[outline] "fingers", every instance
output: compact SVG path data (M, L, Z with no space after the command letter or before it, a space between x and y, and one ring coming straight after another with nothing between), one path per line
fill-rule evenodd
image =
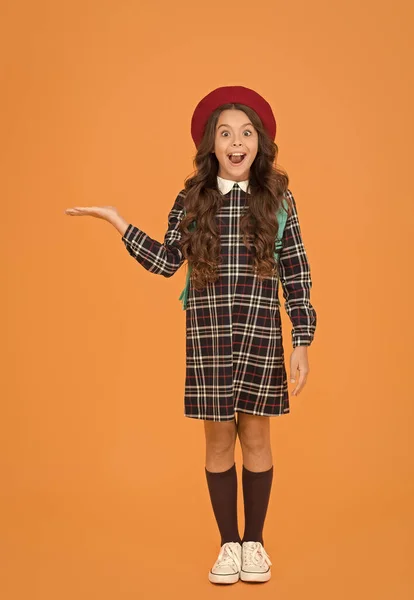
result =
M298 395L303 388L306 382L307 378L307 372L304 372L300 371L299 379L298 384L294 390L293 390L292 394L296 396L297 395Z
M69 215L79 215L86 214L86 213L88 209L85 207L72 207L74 208L69 208L65 210L65 213Z
M66 209L65 213L72 216L86 216L84 215L90 216L99 217L105 210L101 207L90 206L88 207L74 207Z
M299 378L296 386L291 395L297 396L301 391L306 383L307 377L309 370L307 366L299 361L293 355L291 362L291 367L290 382L295 383L297 376L297 372L299 372Z
M290 360L290 383L294 383L297 378L297 373L299 370L299 380L295 388L292 393L293 396L297 396L302 390L306 382L308 376L309 370L309 365L307 356L306 351L306 346L298 346L298 348L295 348L291 355Z
M114 214L118 214L116 208L111 206L88 206L84 207L71 207L65 210L65 214L72 216L82 216L86 215L103 219L110 220L107 218Z
M299 366L299 362L296 357L294 353L292 353L290 364L290 381L291 383L295 383L297 372Z
M292 363L291 367L290 382L294 384L296 379L298 366L296 363L294 367ZM298 385L292 393L294 395L296 395L299 384Z

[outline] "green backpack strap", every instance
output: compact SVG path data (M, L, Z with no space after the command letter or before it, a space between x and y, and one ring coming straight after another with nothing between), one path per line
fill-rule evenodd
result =
M191 269L191 264L187 264L187 274L186 279L185 286L179 297L179 301L181 301L183 306L183 310L186 310L187 306L188 294L190 285ZM190 224L189 229L190 231L194 229L196 225L196 224L195 220ZM184 217L186 214L186 212L184 208Z
M187 269L187 274L185 286L178 300L182 302L183 310L186 310L187 306L188 297L188 293L190 285L191 265L188 264Z
M279 209L277 216L278 221L279 225L278 235L276 239L275 250L274 254L276 263L279 259L280 252L282 248L282 240L285 227L288 215L286 211L288 210L288 204L285 198L283 200L283 205Z
M277 217L279 225L278 235L277 235L274 254L276 262L279 260L279 257L282 246L282 240L285 227L288 215L286 211L288 208L287 202L284 198L283 204L280 208L277 214ZM179 300L182 302L183 310L186 310L187 306L188 296L190 284L191 272L191 265L187 263L187 274L186 279L185 286L183 290L180 295ZM189 228L191 231L195 226L195 221L193 221ZM185 216L185 210L184 213Z

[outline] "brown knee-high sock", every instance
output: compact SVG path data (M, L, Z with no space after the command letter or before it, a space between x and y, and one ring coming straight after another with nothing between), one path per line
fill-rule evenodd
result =
M244 504L245 524L245 528L242 542L249 541L260 541L263 545L263 529L269 501L273 476L273 465L269 470L262 472L256 472L250 471L243 466L242 477Z
M221 545L227 542L241 542L238 529L237 508L237 473L235 464L228 470L223 472L213 473L205 469L207 482L214 514L217 522L221 537Z

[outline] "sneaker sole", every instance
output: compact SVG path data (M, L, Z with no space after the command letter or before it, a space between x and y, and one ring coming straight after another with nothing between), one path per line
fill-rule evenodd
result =
M265 582L271 579L271 573L270 568L266 573L245 572L242 570L240 574L240 578L242 581L251 582Z
M221 575L215 574L210 571L208 576L209 580L212 583L223 584L231 584L236 583L239 579L239 573L225 575Z

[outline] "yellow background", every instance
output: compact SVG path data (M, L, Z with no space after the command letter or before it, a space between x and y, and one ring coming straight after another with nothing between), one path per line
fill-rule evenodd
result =
M2 358L0 595L6 600L122 599L176 597L218 597L338 600L370 598L408 600L414 596L413 563L413 250L413 6L411 2L348 1L174 2L106 0L16 2L1 3L1 177L3 292ZM271 420L275 475L264 535L273 564L272 581L259 587L241 583L225 590L210 585L206 575L217 556L219 540L205 481L203 423L183 417L185 362L185 315L178 300L186 276L184 267L170 280L148 273L129 256L117 231L107 223L90 217L69 218L63 211L70 206L115 205L123 217L162 242L168 213L192 166L195 150L190 134L190 118L199 99L219 85L244 85L260 92L272 105L278 125L279 165L288 171L313 276L312 301L319 315L316 337L309 351L311 373L302 394L290 398L291 413ZM287 368L291 351L290 325L282 311ZM240 529L243 524L240 486Z

